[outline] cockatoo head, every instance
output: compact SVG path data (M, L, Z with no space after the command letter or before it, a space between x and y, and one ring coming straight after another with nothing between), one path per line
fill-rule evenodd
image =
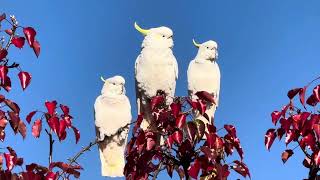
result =
M125 86L125 79L121 76L116 76L106 79L105 80L102 76L101 79L104 83L103 87L101 91L101 94L104 95L125 95L126 91L125 90L124 84Z
M208 41L201 44L196 43L194 39L193 41L193 44L199 49L198 52L197 57L198 59L202 59L207 60L212 62L217 60L218 56L218 52L217 50L218 46L216 42L211 40Z
M160 27L147 29L143 29L137 25L137 23L134 24L134 25L137 31L138 31L145 36L145 37L142 44L142 48L172 48L174 44L173 41L173 32L170 28L162 26Z

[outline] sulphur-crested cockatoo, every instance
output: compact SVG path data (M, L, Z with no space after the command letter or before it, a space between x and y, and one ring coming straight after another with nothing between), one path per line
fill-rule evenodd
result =
M102 176L118 177L123 176L123 171L125 164L124 154L127 141L128 129L112 137L111 135L116 134L119 128L123 127L129 123L132 119L130 102L128 98L125 94L125 86L124 88L125 81L123 77L119 76L115 76L105 80L101 77L104 83L101 93L97 98L94 105L95 115L95 122L99 147L100 158L101 162L101 168Z
M220 81L220 71L219 67L217 63L218 53L217 49L218 47L215 41L210 40L201 44L196 43L193 39L193 44L198 48L198 52L194 60L190 61L187 73L188 81L188 89L190 98L194 100L196 97L195 93L199 91L206 91L214 96L215 104L208 104L209 107L206 111L206 113L213 122L214 114L219 103ZM197 113L196 118L201 120L205 122L205 123L209 123L208 120Z
M176 81L178 77L178 65L175 56L173 55L172 48L174 44L172 39L173 33L171 29L167 27L160 27L147 29L143 29L135 23L134 26L140 33L144 35L144 39L142 43L142 49L139 55L136 60L135 65L136 93L138 112L139 113L144 115L144 119L141 125L142 129L147 129L149 126L152 118L150 106L150 98L157 95L159 91L166 93L166 104L170 104L172 101L175 93ZM150 127L152 128L152 124Z

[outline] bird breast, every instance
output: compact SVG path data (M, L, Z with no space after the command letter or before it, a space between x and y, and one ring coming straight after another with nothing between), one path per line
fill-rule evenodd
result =
M139 88L144 90L145 94L149 97L155 96L157 91L158 90L162 90L168 94L172 94L172 92L175 87L176 78L175 75L175 68L174 61L176 61L174 56L173 56L172 52L168 51L164 53L155 52L155 53L146 52L141 54L137 65L138 70L136 76Z
M190 67L188 74L188 78L189 90L192 90L194 93L198 91L206 91L210 93L213 93L220 89L220 74L219 67L215 64L209 64L193 63Z

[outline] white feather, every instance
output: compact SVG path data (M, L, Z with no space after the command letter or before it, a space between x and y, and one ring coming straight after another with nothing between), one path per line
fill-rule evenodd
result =
M147 128L152 117L151 115L149 102L150 98L157 95L158 90L164 91L167 96L166 102L169 104L171 103L175 93L176 81L178 77L178 65L175 57L172 51L173 44L172 35L173 35L172 30L166 27L161 27L157 28L151 28L143 41L142 46L142 50L139 56L137 57L135 65L136 92L137 96L138 113L144 113L144 120L141 126L143 129Z
M131 122L132 117L131 112L131 108L129 100L127 96L125 95L124 80L121 76L116 76L106 80L104 85L102 89L102 94L99 96L97 98L94 105L95 113L95 124L96 126L98 139L103 140L105 136L109 136L116 133L118 130L120 128ZM99 143L99 149L101 162L101 166L102 176L119 177L123 176L123 170L125 163L124 159L125 147L127 143L127 138L128 130L119 136L115 136L110 140L105 140Z
M216 109L219 103L220 85L220 80L221 76L219 67L216 61L217 59L217 44L213 41L209 41L200 45L197 56L190 62L187 73L188 79L188 85L189 95L192 99L196 99L195 93L199 91L206 91L214 95L216 103L216 105L210 105L208 110L206 112L209 117L213 117ZM195 117L206 121L204 117Z

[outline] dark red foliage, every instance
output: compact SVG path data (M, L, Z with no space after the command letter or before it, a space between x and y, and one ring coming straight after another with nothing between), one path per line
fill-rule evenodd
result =
M20 37L16 36L14 37L13 37L12 41L12 45L13 43L16 47L21 49L21 47L22 49L25 43L25 38L24 37Z
M9 52L5 49L0 49L0 61L4 59L5 57L6 59L6 57L8 53Z
M30 73L23 71L20 65L15 62L11 62L11 58L8 56L10 48L13 45L19 49L23 49L26 40L38 58L40 51L40 43L35 39L36 31L31 27L23 27L19 26L15 17L11 15L9 20L3 12L0 16L0 33L2 33L5 38L0 49L0 85L5 91L9 92L12 88L9 73L10 69L17 68L19 71L18 76L22 89L24 90L30 85L31 79ZM42 166L38 164L34 163L25 166L25 170L22 168L16 168L16 166L23 166L24 162L23 158L17 156L17 154L11 147L7 147L7 153L4 149L0 153L0 180L11 180L15 179L20 180L56 180L61 178L68 179L71 174L76 178L79 178L82 167L78 165L74 165L75 161L70 161L70 163L59 162L51 163L52 158L51 158L49 167ZM78 143L80 136L80 132L72 123L73 118L70 114L70 110L68 106L59 104L61 111L57 110L57 101L45 102L47 112L39 111L33 111L28 114L25 121L30 124L36 114L40 116L32 123L31 132L36 139L42 134L42 128L45 128L47 134L50 142L50 154L52 153L53 147L53 142L57 139L63 141L67 136L67 129L72 129L75 135L76 143ZM27 136L28 129L25 123L21 118L20 113L20 108L18 104L2 95L0 95L0 140L5 142L6 129L8 123L9 124L14 133L19 134L24 138ZM2 29L2 23L7 23L11 27L5 30ZM21 37L17 34L22 31L25 37ZM37 149L35 146L31 148ZM7 168L4 168L4 163Z
M132 137L127 144L126 159L126 163L124 173L127 179L147 179L149 175L157 176L158 172L164 170L171 178L175 170L181 178L207 179L224 180L230 175L229 165L225 164L227 157L231 155L234 150L238 151L241 161L235 161L233 167L230 166L234 171L244 176L251 176L247 167L243 162L243 151L237 136L236 128L232 125L225 125L224 128L226 133L223 137L218 134L217 129L213 124L205 124L201 119L193 119L192 114L196 111L203 115L208 105L213 102L213 96L206 92L197 93L199 99L192 100L186 97L175 97L173 103L168 105L164 102L165 98L161 95L151 98L151 108L155 117L151 123L155 126L145 130L139 129L142 119L142 115L138 115L138 119L133 128Z
M265 142L264 140L266 148L269 150L274 141L276 137L276 134L275 129L269 129L266 133L265 138Z
M42 121L43 120L39 119L35 121L32 127L32 135L37 138L39 138L42 128Z
M294 154L293 150L289 149L288 149L284 151L281 156L283 163L284 163Z
M281 141L282 136L285 135L284 143L288 146L296 142L296 146L301 148L288 149L283 152L281 156L283 163L284 163L294 154L294 150L298 149L303 150L306 157L303 162L304 166L309 169L309 175L308 180L314 180L316 177L319 170L318 166L320 165L320 152L319 154L320 145L319 141L320 137L320 117L319 112L316 108L319 102L320 84L314 87L311 95L307 96L307 100L305 100L308 87L312 84L310 83L302 88L297 88L293 89L288 92L289 103L283 107L280 114L279 111L272 112L271 117L272 115L271 121L276 127L278 119L280 119L280 127L278 127L276 132L274 129L269 129L266 134L265 139L265 143L268 150L272 144L275 136L277 135ZM301 104L295 105L294 99L299 93L298 101L297 102ZM306 110L303 113L302 108ZM318 78L311 82L313 82L320 78ZM300 110L299 106L302 107Z
M30 46L30 48L33 44L35 40L36 32L32 27L25 27L23 30L23 31L28 42Z
M26 121L30 124L31 121L33 116L37 113L37 111L33 111L29 113L26 118Z
M22 71L18 74L18 78L19 77L22 89L25 90L29 85L31 81L31 76L28 72L24 72Z
M36 56L39 57L41 48L40 43L36 40L35 40L32 46L33 49Z

